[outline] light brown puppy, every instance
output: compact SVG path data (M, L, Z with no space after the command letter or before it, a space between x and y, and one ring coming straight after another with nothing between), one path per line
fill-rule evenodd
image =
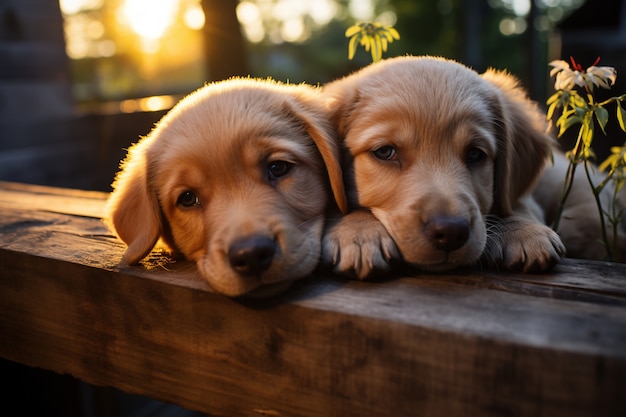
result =
M148 255L160 238L172 250L196 262L200 272L217 292L232 296L282 289L291 281L308 275L318 264L325 214L333 196L339 208L345 210L346 204L339 161L339 150L317 89L306 85L288 85L266 80L232 79L203 87L182 100L161 120L153 131L130 149L115 180L106 210L106 222L128 246L122 261L135 264Z
M352 212L327 230L324 241L324 256L336 265L335 270L364 278L374 271L387 269L389 261L397 257L423 269L438 271L474 264L482 258L484 262L522 271L545 271L556 263L565 251L559 236L536 218L526 195L542 171L552 150L553 140L546 132L543 117L526 97L514 78L502 72L489 71L481 76L465 66L445 59L426 57L400 57L373 64L324 88L335 125L346 151L344 165L346 189Z

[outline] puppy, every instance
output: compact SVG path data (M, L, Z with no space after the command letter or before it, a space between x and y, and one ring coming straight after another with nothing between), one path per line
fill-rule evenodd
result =
M595 198L592 191L582 165L579 165L576 170L573 183L568 197L565 202L557 231L567 249L567 257L596 260L607 260L607 249L603 242L602 227ZM552 224L555 220L563 189L563 183L567 173L569 161L562 152L555 152L553 163L548 165L533 190L532 197L537 209L536 215L547 224ZM614 229L605 216L605 228L611 247L612 260L626 263L626 188L622 188L618 194L618 200L613 202L614 184L610 181L603 189L599 197L605 211L613 209L618 218L621 210L621 221ZM591 178L595 186L605 180L605 176L594 166L590 172Z
M392 260L398 258L425 270L441 271L482 261L511 269L526 271L546 271L560 259L565 249L557 234L538 220L533 210L534 206L527 194L541 173L552 150L553 140L546 132L544 119L517 84L514 78L502 72L490 71L481 75L456 62L433 57L400 57L379 62L324 87L331 116L345 149L344 162L345 181L351 213L329 226L324 239L324 257L335 265L336 271L364 278L378 270L386 270Z
M182 100L159 122L153 131L130 149L113 184L114 189L107 203L105 220L127 246L123 259L126 264L135 264L148 255L159 239L174 253L196 262L201 274L217 292L230 296L264 293L270 294L286 287L292 281L307 275L318 265L325 214L333 196L338 208L345 211L347 205L343 186L338 147L318 90L307 85L289 85L271 81L241 78L207 85Z

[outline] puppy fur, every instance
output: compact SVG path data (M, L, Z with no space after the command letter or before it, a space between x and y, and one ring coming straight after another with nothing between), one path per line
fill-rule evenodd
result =
M122 262L133 265L149 254L159 239L174 253L196 262L201 274L217 292L231 296L280 290L294 280L308 275L318 264L325 213L329 205L336 204L344 212L347 206L335 134L329 123L318 89L304 85L291 85L265 80L238 78L207 85L186 97L163 118L149 135L130 148L117 176L106 209L106 221L127 246Z
M437 271L483 262L501 267L525 271L545 271L554 265L566 251L557 234L538 220L528 194L544 167L552 151L554 139L546 133L545 121L511 75L491 70L481 75L458 63L440 58L408 56L381 61L324 87L324 93L344 150L344 176L351 213L329 226L324 239L324 257L334 264L337 272L364 278L379 270L386 270L393 259L398 258L423 269Z
M557 231L566 247L568 257L595 260L606 260L607 252L603 242L602 227L596 202L582 166L578 166L574 176L574 181L568 197L565 203ZM563 181L566 176L569 162L563 153L558 152L554 154L554 163L549 164L534 188L532 197L537 209L537 216L547 224L553 224L557 215L557 211L563 188ZM609 242L615 242L611 249L613 261L626 262L626 204L626 188L622 188L618 194L618 201L614 203L612 199L614 191L614 184L610 181L603 189L600 195L602 206L607 209L615 204L616 213L622 210L621 221L614 230L611 224L605 224L606 231ZM606 177L594 165L590 174L594 184L598 186Z

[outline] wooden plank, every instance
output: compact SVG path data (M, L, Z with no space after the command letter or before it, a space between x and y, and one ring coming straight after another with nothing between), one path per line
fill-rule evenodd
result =
M0 181L0 207L12 209L18 212L22 210L25 217L29 217L29 212L46 211L53 211L58 213L98 218L102 218L105 203L109 193L94 191L73 190L62 188Z
M551 274L534 276L467 271L450 274L412 274L370 283L347 281L322 273L298 283L285 294L270 300L233 300L213 293L190 262L171 263L156 251L143 266L118 267L123 245L111 236L98 218L106 195L0 183L0 356L17 362L70 374L96 385L109 385L215 415L355 416L360 415L481 415L626 416L626 265L567 260Z

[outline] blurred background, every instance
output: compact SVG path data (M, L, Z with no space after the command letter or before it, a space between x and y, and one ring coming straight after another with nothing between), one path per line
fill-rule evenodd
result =
M402 39L391 43L385 57L428 54L457 59L481 72L490 67L508 70L519 77L534 99L542 105L552 92L548 64L551 59L567 59L572 56L586 68L600 55L602 64L618 68L618 83L607 96L626 93L626 0L284 0L0 0L0 180L107 191L127 147L149 132L156 121L183 96L207 83L237 75L269 77L284 81L323 84L368 64L372 58L361 49L353 60L348 62L345 30L357 21L373 20L396 27ZM0 372L11 384L2 391L3 410L10 415L194 415L175 407L124 395L112 389L90 387L67 376L60 376L0 361ZM607 139L597 138L593 145L599 158L610 145L622 145L624 138L611 115Z
M586 68L600 55L602 64L617 67L619 85L612 90L623 94L625 77L619 76L626 67L626 0L419 0L0 0L0 179L107 191L126 147L148 133L156 121L184 95L210 81L220 80L236 75L267 77L293 82L324 83L368 64L372 58L362 49L351 62L347 58L346 28L358 21L373 20L396 27L402 38L390 44L386 57L407 54L431 54L456 59L482 72L488 67L507 69L518 76L536 101L543 103L551 90L547 63L552 59L574 57Z

